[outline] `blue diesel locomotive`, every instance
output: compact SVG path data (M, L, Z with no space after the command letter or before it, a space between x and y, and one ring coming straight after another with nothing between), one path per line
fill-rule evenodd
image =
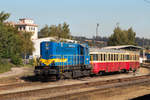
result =
M34 71L36 75L45 76L56 76L56 79L65 78L75 78L83 76L87 76L90 75L91 71L90 60L89 50L88 45L84 44L73 43L55 42L42 42L40 45L41 52L41 56L39 59L39 64L36 66Z

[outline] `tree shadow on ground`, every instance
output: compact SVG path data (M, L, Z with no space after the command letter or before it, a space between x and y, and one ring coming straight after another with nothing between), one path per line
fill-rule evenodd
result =
M135 98L129 100L150 100L150 94L146 94L148 95L146 95Z

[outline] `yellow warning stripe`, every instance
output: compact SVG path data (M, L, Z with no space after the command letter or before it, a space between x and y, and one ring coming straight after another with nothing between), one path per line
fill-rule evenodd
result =
M47 59L49 60L45 59L40 59L40 62L43 63L48 66L49 65L53 62L67 62L67 59L62 59L56 58L58 59Z

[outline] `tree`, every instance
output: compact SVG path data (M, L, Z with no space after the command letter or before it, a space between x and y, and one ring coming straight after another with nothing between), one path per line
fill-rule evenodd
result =
M44 37L48 37L50 32L50 30L48 26L49 25L46 25L40 30L39 35L40 38Z
M127 30L128 34L128 44L136 45L135 40L136 33L134 32L132 28L130 28Z
M22 43L22 54L23 54L25 59L27 59L27 55L31 55L34 50L34 45L32 41L31 40L32 33L28 32L21 32L21 38L23 42Z
M39 33L41 35L38 37L42 38L40 37L44 37L55 36L59 38L57 39L64 38L70 38L71 34L70 36L70 31L69 26L66 22L62 23L64 24L52 25L49 27L47 26L49 25L47 25L41 29Z
M12 26L7 24L7 26L4 22L7 18L8 20L9 14L7 13L1 12L0 15L0 58L3 59L10 59L13 63L17 65L17 64L21 64L22 59L22 55L31 54L33 50L34 50L32 40L31 42L31 37L32 33L24 32L19 32L16 28Z
M120 45L136 45L135 41L135 37L136 33L132 30L132 28L127 29L129 30L123 30L119 27L118 27L114 29L114 33L110 36L108 41L108 45L115 45L113 46Z
M2 23L10 17L10 14L9 13L5 13L3 10L0 14L0 22Z
M17 29L11 26L3 24L4 23L0 23L0 54L1 58L10 59L11 59L11 60L14 64L18 64L21 63L21 62L20 57L21 59L22 46L22 42L21 38L18 33Z

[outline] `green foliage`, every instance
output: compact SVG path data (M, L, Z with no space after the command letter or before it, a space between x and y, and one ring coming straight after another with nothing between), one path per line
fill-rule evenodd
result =
M22 55L26 55L25 56L28 54L31 54L34 49L33 44L33 42L31 40L32 33L18 31L17 28L13 27L14 26L4 24L4 22L7 18L8 20L9 14L7 13L1 12L0 15L0 58L3 59L11 59L11 62L17 65L22 64Z
M118 27L114 29L114 33L109 37L108 45L114 45L112 46L121 45L136 45L135 40L136 33L134 32L132 28L130 28L127 30L123 30L119 27Z
M11 56L11 62L16 65L21 65L22 63L22 58L18 55L15 55Z
M62 24L57 25L59 26L53 25L52 24L49 28L47 24L44 28L43 28L40 30L39 35L40 38L44 37L55 36L59 38L57 39L63 38L67 38L65 39L72 37L70 36L70 32L69 25L65 22Z
M9 18L10 14L9 13L5 13L3 10L0 14L0 23L2 23Z
M29 59L29 63L30 65L34 65L34 60L33 59Z
M28 55L32 54L32 53L34 49L34 45L32 41L31 40L32 33L28 32L21 32L22 46L22 55L23 53L25 60L28 53Z
M17 54L21 54L22 45L22 41L18 33L17 29L15 29L15 28L11 26L7 26L2 23L0 23L0 49L1 51L0 56L4 58L10 58L12 55Z
M8 60L4 59L0 59L0 73L6 72L11 70L12 65L13 66Z

